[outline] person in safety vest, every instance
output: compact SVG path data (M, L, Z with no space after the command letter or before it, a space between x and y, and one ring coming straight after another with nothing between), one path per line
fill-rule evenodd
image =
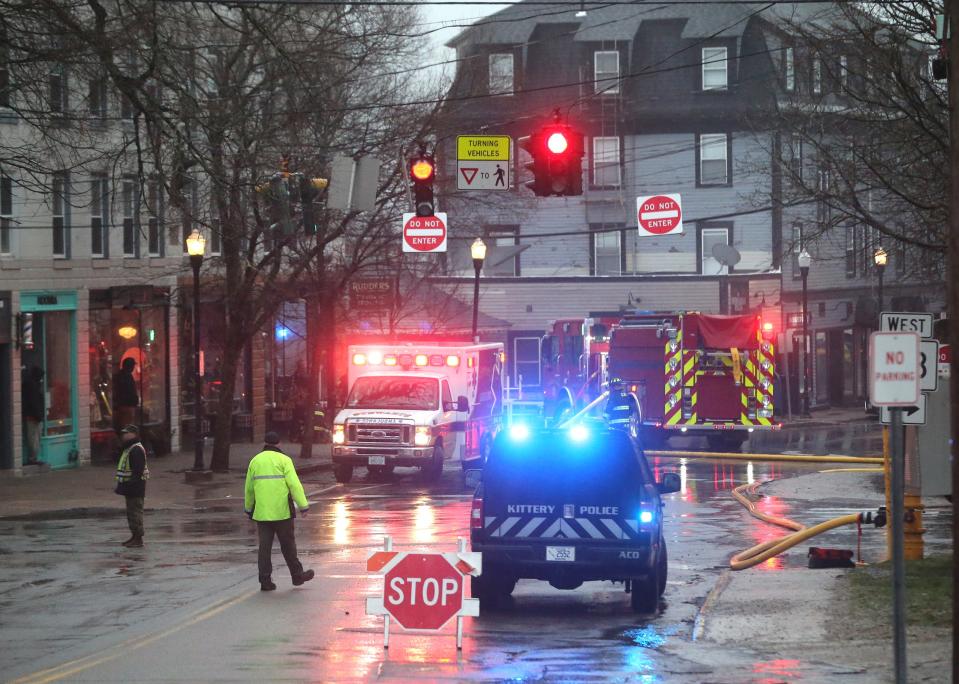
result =
M143 546L144 527L143 516L146 480L150 477L146 459L146 450L140 441L138 427L132 424L121 427L122 452L117 466L116 477L116 493L125 496L128 523L131 533L131 538L121 544L129 548L139 548Z
M257 523L259 542L258 563L259 579L262 591L271 591L277 589L271 578L272 570L271 558L274 535L279 538L281 550L290 572L294 586L300 585L314 578L314 570L304 570L297 556L293 519L296 513L294 505L299 508L302 515L306 517L309 505L292 460L280 450L278 434L270 432L265 435L265 448L250 461L246 478L244 512Z

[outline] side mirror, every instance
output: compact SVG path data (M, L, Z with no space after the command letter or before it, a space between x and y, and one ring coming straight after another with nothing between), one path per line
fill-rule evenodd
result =
M464 396L458 396L456 403L456 411L463 413L468 413L470 409L468 399Z
M681 490L681 480L679 475L675 473L667 473L663 475L661 482L657 483L657 488L660 493L665 494L677 492Z

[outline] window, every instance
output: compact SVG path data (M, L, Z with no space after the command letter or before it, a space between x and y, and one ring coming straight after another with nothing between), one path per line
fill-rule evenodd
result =
M594 54L594 70L595 92L605 94L617 94L620 92L619 69L619 51L596 51Z
M138 203L136 181L132 179L124 179L121 188L121 200L123 220L123 257L139 257L138 225L136 207Z
M848 224L845 228L845 273L847 278L856 278L857 272L856 227Z
M792 234L791 238L792 246L792 259L793 279L801 277L801 273L798 262L798 257L805 247L804 228L802 222L796 221L792 224Z
M839 58L839 79L841 90L845 92L847 90L849 81L849 76L848 59L847 55L841 55Z
M54 257L69 258L70 236L69 213L69 186L68 175L64 172L54 173L52 180L52 251Z
M514 58L512 54L508 53L494 53L489 56L489 93L492 95L512 95L514 87Z
M513 342L514 386L540 386L541 343L542 337L536 337L515 337Z
M196 221L198 210L198 191L195 179L189 178L184 181L182 189L181 226L182 232L180 236L180 246L184 254L187 254L186 239L195 228L198 228Z
M794 134L791 139L790 162L790 171L793 178L797 183L801 183L803 179L803 140L802 135Z
M591 275L602 276L616 276L622 274L622 254L623 230L618 228L611 230L604 224L591 224Z
M832 208L828 200L830 189L830 170L822 167L818 169L817 200L817 221L821 224L827 224L831 221Z
M13 182L11 177L3 175L0 178L0 255L8 255L12 253L12 238L11 234L13 219Z
M812 61L812 90L814 94L822 94L822 66L821 57L815 56Z
M702 52L702 90L725 90L728 84L727 47L703 47Z
M10 108L12 101L10 89L11 81L9 63L9 51L6 33L0 28L0 108Z
M593 142L593 185L600 187L620 187L621 182L620 173L620 137L594 137Z
M48 76L49 98L49 108L52 113L63 113L68 111L68 94L66 72L65 66L58 64L52 66Z
M148 224L147 238L148 244L148 254L152 257L158 257L163 256L162 218L163 214L162 196L158 182L154 180L148 183L147 196Z
M92 178L91 183L90 225L91 229L91 257L109 257L109 193L108 180L105 175L97 175Z
M794 48L790 47L786 47L783 52L783 67L784 87L787 92L793 92L795 89L795 71Z
M491 276L520 276L520 257L518 253L513 256L500 260L496 263L490 263L490 258L495 256L498 260L501 253L499 247L504 251L514 249L519 245L519 226L488 226L484 232L484 240L488 246L495 247L487 256L487 263L484 267L485 272Z
M900 240L895 243L893 259L895 267L895 271L898 276L903 276L906 272L906 243Z
M107 116L107 86L105 78L98 76L89 80L88 85L88 107L90 116L96 119L105 120Z
M713 255L713 247L720 245L729 245L729 229L724 227L702 227L700 231L701 260L700 265L702 275L727 275L730 269Z
M209 234L208 239L210 255L220 255L222 250L222 232L220 219L215 218L211 218ZM211 209L211 213L216 210L215 209Z
M721 133L719 134L700 134L698 148L699 156L699 172L698 185L725 185L731 183L728 161L728 134Z
M868 273L868 264L865 257L867 250L867 231L865 226L858 224L855 228L855 239L854 243L855 257L857 264L858 273L863 276Z

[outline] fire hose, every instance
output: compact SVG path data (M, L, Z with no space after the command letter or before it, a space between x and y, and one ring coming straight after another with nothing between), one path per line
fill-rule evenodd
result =
M838 527L853 524L860 525L864 523L873 524L879 527L885 524L885 511L883 506L874 516L871 512L845 515L808 527L787 518L770 515L759 511L750 497L756 495L756 490L762 483L740 485L733 490L733 495L747 510L750 514L759 519L778 526L793 530L791 534L756 545L733 556L730 560L730 569L735 570L743 570L759 564L799 544L808 539Z

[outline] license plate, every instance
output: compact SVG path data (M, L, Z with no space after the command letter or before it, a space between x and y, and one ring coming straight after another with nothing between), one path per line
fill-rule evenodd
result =
M368 461L368 465L385 465L386 460L384 456L369 456Z
M546 561L571 562L575 561L575 547L555 546L546 546Z

